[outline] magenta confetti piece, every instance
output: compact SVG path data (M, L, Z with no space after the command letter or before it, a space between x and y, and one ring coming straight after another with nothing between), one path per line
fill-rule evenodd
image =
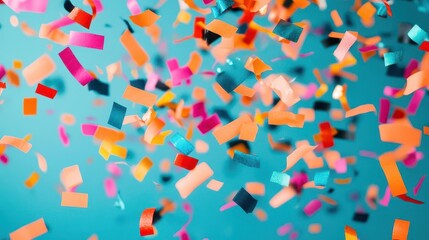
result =
M0 155L0 160L3 164L7 164L8 162L8 158L5 154L1 154L3 155Z
M322 206L322 202L320 200L316 199L311 201L304 207L304 209L303 210L306 215L310 217L311 216L315 214L315 213L319 211Z
M416 91L415 91L409 103L407 108L407 112L411 115L415 115L420 106L421 103L423 99L425 94L425 90L421 89Z
M369 45L371 46L365 46L358 49L359 51L363 53L373 51L378 50L378 47L374 45Z
M390 102L389 100L385 98L381 98L380 100L379 117L379 122L382 123L387 123L389 115L390 107Z
M237 206L237 204L233 201L230 202L225 204L220 208L221 213L222 212L233 207Z
M293 225L290 223L286 223L288 224L285 224L281 226L277 229L277 234L280 236L284 236L290 232L293 228Z
M412 75L412 72L417 69L418 69L419 63L416 59L411 59L406 68L405 69L404 74L404 78L407 78Z
M117 189L116 185L115 180L111 178L108 178L104 180L104 187L106 195L110 198L115 197L117 193Z
M425 179L426 175L423 175L420 179L416 186L413 188L413 193L415 197L418 193Z
M214 129L217 126L221 124L220 118L219 118L217 114L213 114L213 115L201 121L197 126L198 130L203 134L205 134L210 131Z
M379 202L379 204L386 207L387 205L388 207L391 197L391 192L389 187L386 187L386 189L383 197Z
M64 146L68 146L69 144L69 139L66 132L65 127L62 125L61 124L58 128L58 130L59 136L61 141Z

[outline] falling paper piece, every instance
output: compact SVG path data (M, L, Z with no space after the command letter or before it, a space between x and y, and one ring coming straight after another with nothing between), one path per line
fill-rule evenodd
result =
M203 162L199 164L185 176L177 181L175 185L180 195L183 199L187 198L195 189L213 175L213 171L207 163Z
M34 239L48 232L48 230L45 223L43 218L41 218L24 226L20 228L9 234L10 240L14 240Z
M61 206L66 207L86 208L88 207L88 194L84 193L68 192L62 192L61 202Z

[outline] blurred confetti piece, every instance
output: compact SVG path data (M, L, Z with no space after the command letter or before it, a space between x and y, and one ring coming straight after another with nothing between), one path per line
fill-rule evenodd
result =
M315 214L315 213L319 211L322 206L322 202L320 200L316 199L311 201L304 207L304 209L303 210L306 215L310 217L311 216Z
M129 30L125 30L121 37L120 36L120 41L123 46L131 57L137 66L140 67L144 65L149 59L149 57L146 52L141 46L138 41L137 41Z
M357 38L356 36L348 31L346 31L340 43L337 47L335 51L334 50L334 55L339 62L343 60L351 47L356 42Z
M133 169L132 171L133 175L139 182L143 181L148 172L152 167L153 166L153 162L148 157L144 157Z
M48 0L28 0L24 1L8 0L2 0L2 2L12 9L14 11L18 13L19 12L27 12L40 13L44 13L46 10L48 4Z
M265 185L263 183L255 182L248 182L247 184L246 182L245 188L248 193L254 195L264 196L265 194Z
M205 29L226 38L230 38L233 37L236 32L238 28L227 23L218 19L215 19L213 20L205 26Z
M22 73L24 78L25 78L28 85L32 86L37 83L38 83L43 80L49 76L54 72L56 68L56 64L55 63L49 55L45 54L44 54L29 65L28 66L24 68Z
M106 178L104 181L104 187L106 195L111 198L116 196L117 192L117 189L115 181L113 178Z
M159 15L148 9L138 14L130 16L130 20L135 24L143 28L144 27L148 27L155 23L160 17Z
M95 234L94 234L90 236L87 240L99 240L98 236Z
M99 140L114 143L122 140L125 139L125 133L114 129L101 126L98 126L93 136L94 136L94 138Z
M238 151L234 151L233 161L253 168L260 168L260 161L261 161L259 157L254 155L248 154Z
M408 238L408 234L410 223L409 221L399 219L395 219L393 228L392 237L393 240L407 240Z
M287 174L279 172L274 171L271 176L270 181L276 183L277 183L283 186L289 186L290 178L291 177Z
M88 207L88 194L84 193L68 192L62 192L61 199L61 206L66 207L86 208Z
M420 179L416 186L413 188L413 194L416 196L418 193L426 177L426 175L423 175Z
M407 82L404 91L404 95L408 95L421 88L425 87L429 85L429 77L428 79L429 74L429 70L421 70L423 71L419 71L413 74L407 78Z
M252 213L256 206L258 201L254 198L243 188L241 188L234 197L233 200L236 204L242 208L246 213Z
M38 181L40 177L40 176L37 172L33 172L27 179L25 182L25 186L28 188L33 188Z
M315 224L310 224L308 227L308 232L312 234L318 234L320 233L322 229L322 225L317 223L313 223Z
M44 156L39 153L36 152L36 155L38 162L39 169L43 172L46 173L48 168L47 162Z
M3 136L0 140L0 146L2 146L9 145L14 147L25 153L27 153L32 147L32 146L27 140L18 138L11 136Z
M287 166L285 170L286 171L293 167L301 158L309 152L314 150L318 146L302 145L298 147L292 152L292 153L287 156L286 162L286 166Z
M315 186L326 186L329 178L330 172L331 171L324 171L320 172L316 172L315 177L314 175L314 180Z
M293 228L293 225L290 223L286 223L288 224L285 224L281 226L277 229L277 234L280 236L284 236L290 232Z
M402 50L399 51L391 52L384 53L383 58L384 56L384 62L386 67L391 65L399 63L401 60L402 62L403 54Z
M72 51L69 47L68 47L59 53L60 57L65 66L68 70L74 77L82 86L85 86L94 79L89 73L87 70L85 70Z
M346 226L344 232L345 230L345 240L358 240L357 234L355 230L349 226Z
M68 146L70 142L64 126L62 125L61 124L58 128L58 130L59 136L61 141L64 146Z
M54 99L58 91L54 89L39 83L38 83L37 87L35 93L36 91L36 93L51 99Z
M14 240L34 239L48 232L48 230L45 223L43 218L41 218L24 226L20 228L9 234L10 240Z
M140 89L132 86L128 85L125 90L122 96L123 98L135 103L148 107L151 107L156 103L157 95Z
M417 25L414 25L410 30L407 35L411 39L419 45L421 45L425 39L426 40L429 36L427 32L426 32Z
M221 189L224 184L224 183L214 179L213 179L211 180L210 180L208 184L205 186L211 190L215 191L219 191Z
M237 206L238 205L234 202L233 201L229 202L223 205L220 209L221 213L222 212L230 208Z
M26 116L36 115L37 113L37 98L24 98L23 103L23 114Z
M187 173L187 175L177 181L175 185L180 195L183 199L187 198L195 189L213 175L213 171L207 163L203 162L199 164L195 167L195 168Z
M281 190L270 199L269 203L271 207L276 208L280 207L282 205L294 197L296 194L295 190L291 187L285 187Z
M139 227L140 231L140 236L146 236L153 235L155 234L155 230L153 226L154 216L156 209L154 208L148 208L143 211L140 217Z
M78 186L83 183L83 182L79 167L78 165L74 165L69 167L63 168L63 169L60 174L60 178L62 183L66 190L67 191L69 191L74 188Z
M70 31L69 41L69 45L74 46L103 50L104 46L104 36L90 33L78 32L74 31Z
M413 127L398 123L388 123L390 124L385 124L379 125L379 129L381 141L385 142L389 142L403 144L410 146L420 146L421 140L421 131ZM407 134L406 135L402 134L406 132Z
M345 117L347 118L362 114L370 112L376 112L375 106L372 104L364 104L354 108L347 111L346 112Z
M392 153L388 152L389 153L385 153L379 157L379 162L385 175L391 192L394 197L408 193L407 192L407 190L402 178L402 177L397 166L395 159Z

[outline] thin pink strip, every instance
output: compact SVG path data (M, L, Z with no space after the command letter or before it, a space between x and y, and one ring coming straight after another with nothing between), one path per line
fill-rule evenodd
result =
M70 33L69 44L75 46L98 49L102 50L104 47L104 36L90 33L78 32L74 31L70 31Z

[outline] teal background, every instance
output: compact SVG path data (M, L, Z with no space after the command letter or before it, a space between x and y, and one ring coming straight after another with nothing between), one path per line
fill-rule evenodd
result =
M281 171L285 165L286 154L272 151L266 139L268 127L260 128L256 141L250 144L253 153L262 157L260 170L232 164L226 153L227 145L218 145L211 133L202 136L196 130L192 142L201 138L211 146L207 154L194 153L190 155L208 163L216 173L212 177L225 183L220 192L214 192L201 185L186 200L182 200L174 186L175 182L186 174L185 170L172 169L173 181L157 190L153 182L160 182L159 162L163 159L174 160L175 150L167 144L150 153L137 139L141 134L129 126L123 126L128 138L119 145L127 147L132 154L126 161L131 165L148 155L155 163L143 182L137 182L126 167L121 164L124 174L116 181L126 208L123 212L113 206L115 199L107 198L104 192L103 181L109 175L105 168L107 164L98 153L98 147L91 138L81 135L80 124L90 122L106 126L113 100L128 108L127 114L140 114L142 109L121 98L127 82L117 77L110 85L110 97L98 96L76 82L63 65L57 54L65 47L43 39L25 36L20 29L10 26L9 19L13 14L37 30L41 24L50 22L66 14L61 1L51 0L45 14L21 13L17 14L5 6L0 6L0 63L11 69L13 59L22 60L25 67L46 52L56 61L57 71L50 77L63 79L66 91L52 100L34 94L35 86L30 88L22 77L19 89L9 85L0 97L5 101L0 107L0 134L21 137L31 133L33 147L28 155L9 147L6 152L10 160L7 165L0 164L0 239L7 238L9 233L43 216L50 231L38 239L86 239L94 232L101 239L140 239L138 225L141 212L148 207L160 207L159 200L166 197L175 201L179 208L172 214L168 214L155 225L158 231L157 239L172 239L188 218L181 206L184 201L189 202L194 209L194 219L187 229L192 239L289 239L277 236L277 227L292 222L301 239L344 239L344 226L349 225L356 229L361 240L390 239L395 218L411 221L409 239L427 239L427 226L429 211L427 205L416 205L393 198L388 207L378 206L376 210L370 210L363 199L370 183L378 185L382 196L387 183L377 160L358 156L359 150L369 150L380 154L394 148L394 144L383 143L379 140L377 115L367 114L360 116L355 141L335 140L334 150L340 151L342 156L356 156L358 161L343 177L352 175L352 168L359 172L350 185L336 185L331 181L338 175L332 172L328 186L336 189L331 197L340 202L337 211L332 213L326 203L314 217L306 217L301 210L308 202L327 190L306 189L301 196L293 199L279 208L273 210L267 202L282 187L269 181L272 171ZM71 48L85 68L95 71L95 65L102 68L128 56L118 39L126 26L120 18L128 18L130 14L124 1L105 1L104 10L93 21L90 32L105 35L105 49L101 51L76 47ZM303 66L306 72L295 81L306 84L317 82L311 72L313 68L323 69L336 61L332 54L335 47L325 49L320 43L321 37L309 34L300 53L315 51L314 55L294 61L288 59L270 63L271 59L282 56L280 44L259 33L255 51L242 51L231 55L245 60L254 54L272 66L272 73L285 73L293 76L292 67ZM403 67L412 58L420 60L424 53L415 45L397 43L398 23L407 21L429 31L428 15L417 11L416 3L397 0L392 7L393 18L376 18L375 26L369 29L362 27L356 14L352 12L354 27L343 26L335 30L339 32L351 30L368 37L384 32L392 34L382 42L393 50L403 49L404 54ZM385 85L403 87L406 80L386 76L383 60L376 56L364 64L355 45L351 51L358 60L358 64L346 70L358 74L358 82L344 81L349 85L348 98L352 107L367 103L377 106ZM168 45L165 59L177 57L181 65L186 64L191 51L196 50L195 43L191 40L175 45L172 40L192 34L193 24L171 27L179 9L177 1L169 1L157 11L162 16L158 23L162 30L162 41ZM245 214L238 206L223 212L218 211L230 194L251 181L265 182L266 195L258 198L258 208L262 208L268 213L268 220L262 223L252 214ZM60 184L59 175L62 168L79 163L84 182L77 191L89 193L89 207L85 209L60 207L61 197L57 190ZM321 27L326 22L330 23L330 10L337 9L342 16L351 9L353 1L328 1L328 9L321 12L315 4L298 11L292 18L293 22L309 20L313 27ZM207 89L209 115L213 107L225 107L235 119L241 112L254 113L256 108L269 110L258 101L250 107L242 107L237 96L232 104L226 105L215 95L211 87L215 79L194 75L192 86L201 86ZM303 129L280 127L271 132L275 139L285 138L294 141L308 139L311 143L319 123L330 119L328 113L318 112L314 123L307 123ZM398 164L410 194L421 176L427 173L428 162L424 159L411 169ZM64 147L60 142L57 131L62 113L72 113L76 118L76 125L66 127L71 142L69 147ZM133 25L136 37L152 58L159 52L159 47L153 44L143 30ZM416 115L409 117L414 126L419 129L428 124L428 98L425 98ZM23 116L22 107L23 97L38 97L38 116ZM371 214L367 223L352 222L352 217L356 207L363 207ZM177 96L185 96L185 105L191 105L194 101L190 96L192 88L183 86L173 89ZM40 173L41 178L33 189L27 189L23 183L34 170ZM48 173L39 172L35 152L41 153L48 161ZM315 235L309 234L307 228L310 223L322 223L322 233ZM429 188L425 181L417 197L421 201L429 201ZM214 62L210 54L205 54L202 70L209 70ZM300 107L312 107L314 99L301 101L292 108L293 113ZM391 100L392 104L407 107L410 96ZM331 100L332 83L329 91L321 100L332 102L332 107L340 108L339 103ZM221 18L233 22L241 15L230 11ZM155 6L157 1L139 1L142 9ZM102 107L93 107L92 102L99 97L107 103ZM427 154L428 138L423 136L420 150ZM335 127L345 129L349 120L330 123ZM187 130L168 124L166 128L185 134ZM127 60L122 62L125 74L132 79ZM87 31L76 24L62 29L65 30ZM361 195L357 202L350 200L349 195L357 191ZM256 21L265 26L272 26L261 16ZM302 162L293 168L298 171L306 168ZM254 85L255 79L247 79L246 85ZM164 80L168 78L168 70L161 73ZM122 161L112 156L108 162ZM88 11L88 6L73 2ZM107 81L106 75L100 75L101 81ZM53 44L52 50L48 50L47 44ZM94 159L92 164L86 163L89 158ZM310 171L308 176L313 177L315 171ZM53 110L54 114L48 115L47 110ZM95 121L86 120L90 115ZM167 116L163 109L159 114ZM107 22L112 28L104 27ZM190 10L194 17L198 15Z

